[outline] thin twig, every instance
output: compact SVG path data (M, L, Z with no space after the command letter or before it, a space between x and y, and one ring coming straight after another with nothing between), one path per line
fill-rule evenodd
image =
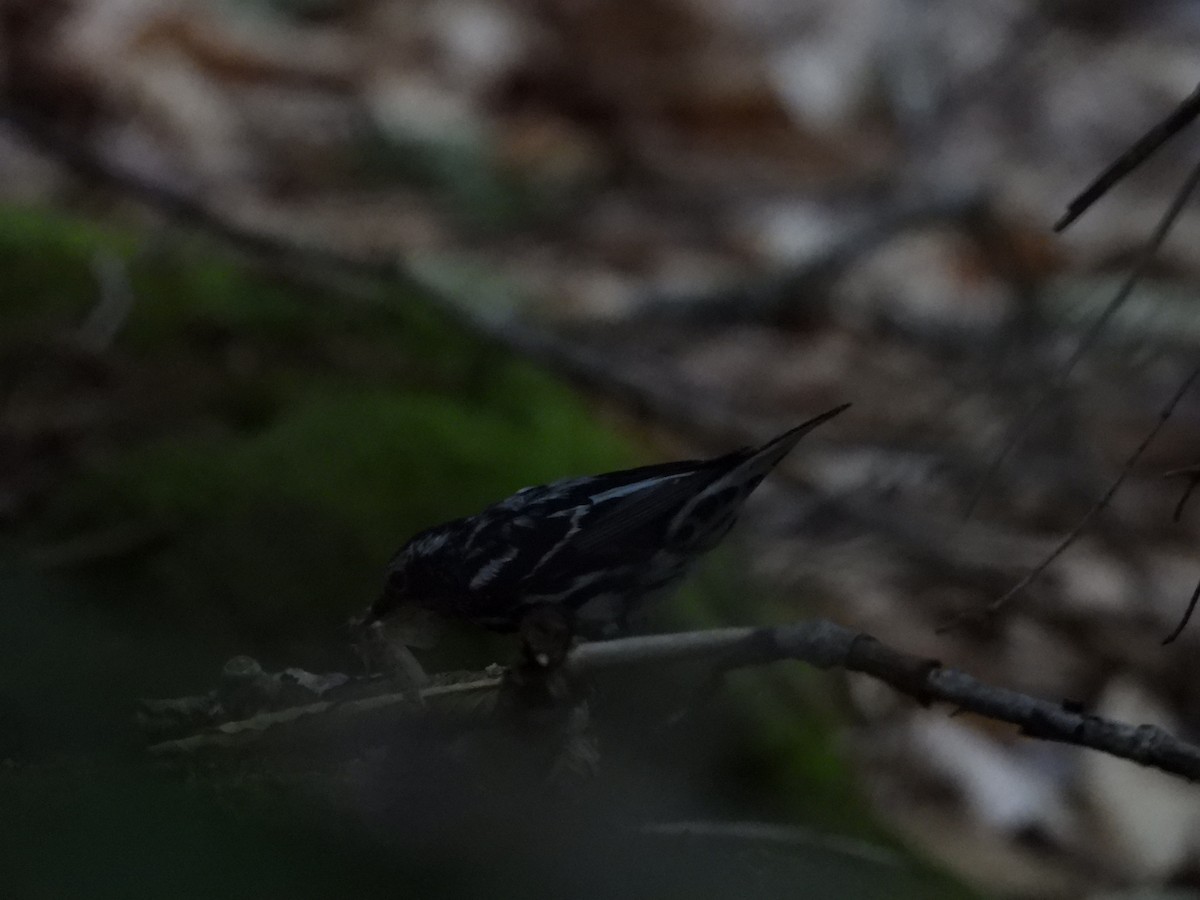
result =
M1072 355L1034 402L1017 421L1002 447L985 471L979 484L968 500L964 516L970 518L987 488L1007 457L1024 436L1037 415L1051 399L1059 395L1077 364L1096 342L1113 316L1129 297L1148 270L1162 244L1200 180L1200 161L1192 170L1160 220L1153 233L1139 254L1138 260L1112 299L1084 334Z
M1181 520L1184 509L1188 500L1197 487L1200 486L1200 473L1192 477L1180 498L1172 514L1172 521L1177 522Z
M1196 90L1184 100L1169 114L1150 129L1109 166L1069 203L1066 213L1053 225L1054 231L1059 232L1064 230L1123 178L1127 176L1171 138L1192 122L1200 113L1200 85Z
M1190 620L1200 599L1200 583L1199 581L1189 600L1184 613L1176 626L1161 642L1164 646L1174 642L1183 632Z
M1075 526L1045 558L1010 589L987 605L983 610L963 612L936 628L938 634L947 632L969 619L977 620L994 614L1043 574L1053 562L1075 543L1093 519L1103 511L1131 472L1140 458L1164 426L1188 389L1200 374L1200 365L1192 370L1160 413L1158 420L1124 464L1121 471L1105 493L1088 511Z
M1190 476L1188 483L1174 509L1172 515L1172 521L1178 523L1181 519L1186 505L1192 494L1200 483L1200 466L1192 465L1164 473L1164 477L1173 477L1186 474Z
M1173 521L1177 522L1181 519L1183 511L1188 500L1194 491L1200 484L1200 466L1193 465L1166 473L1167 476L1186 474L1190 475L1189 481L1173 512ZM1161 642L1164 646L1174 642L1182 633L1193 615L1200 597L1200 582L1198 582L1191 596L1183 614L1177 625Z

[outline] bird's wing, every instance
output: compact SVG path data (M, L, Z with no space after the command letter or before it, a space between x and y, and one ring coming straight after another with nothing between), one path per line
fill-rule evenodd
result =
M568 574L574 575L614 562L633 565L651 556L659 546L671 517L698 491L724 468L714 469L714 460L658 465L600 475L568 479L520 491L478 516L464 576L472 589L502 592L512 590L533 591Z
M596 491L589 496L585 512L581 517L577 533L566 548L573 555L617 556L628 555L631 549L643 550L650 556L664 541L668 523L694 496L729 467L732 460L723 457L712 461L690 464L688 468L660 474L655 473L627 484Z
M542 587L567 575L576 576L605 566L639 566L665 548L687 553L705 551L724 535L747 496L802 436L846 407L839 407L804 423L758 448L741 449L714 459L666 463L592 476L578 477L524 489L475 517L475 531L469 539L469 562L463 575L473 590L540 592Z

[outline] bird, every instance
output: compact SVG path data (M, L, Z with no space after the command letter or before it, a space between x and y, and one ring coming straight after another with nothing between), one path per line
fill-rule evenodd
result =
M676 586L703 554L713 549L729 532L749 495L807 433L850 407L848 403L826 411L756 447L745 447L714 458L661 463L618 471L568 478L522 489L475 514L417 532L395 554L387 565L384 589L358 624L371 625L404 608L443 619L458 619L498 633L518 631L531 612L551 610L570 624L573 634L588 640L627 634L631 618L646 602Z

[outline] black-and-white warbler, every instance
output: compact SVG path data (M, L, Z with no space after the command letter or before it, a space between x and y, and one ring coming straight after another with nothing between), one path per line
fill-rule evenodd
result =
M629 616L644 600L675 585L702 554L715 547L730 529L748 496L806 433L846 409L848 404L830 410L755 448L745 448L711 459L673 462L596 475L569 478L521 490L473 516L445 523L416 534L389 562L384 590L363 621L368 624L404 606L414 606L442 617L458 618L498 631L514 631L531 610L549 606L571 621L576 632L590 637L624 632Z

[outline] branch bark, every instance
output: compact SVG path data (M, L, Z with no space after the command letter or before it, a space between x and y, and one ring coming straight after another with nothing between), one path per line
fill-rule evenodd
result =
M822 619L768 628L729 628L626 638L581 644L569 652L563 669L568 677L582 678L631 667L703 662L728 668L756 666L787 660L802 661L822 669L842 669L876 678L925 705L940 703L990 719L1015 724L1025 736L1093 749L1193 781L1200 780L1200 746L1182 740L1154 725L1133 725L1088 714L1069 703L1049 701L990 684L933 660L904 653L870 636ZM263 714L150 747L151 754L165 756L244 747L282 731L295 738L291 728L371 718L427 715L411 696L382 686L376 695L343 702L324 701ZM468 720L480 725L492 717L495 705L489 702L502 687L504 678L484 673L449 685L442 684L422 689L421 696L433 713L447 701L474 698Z

